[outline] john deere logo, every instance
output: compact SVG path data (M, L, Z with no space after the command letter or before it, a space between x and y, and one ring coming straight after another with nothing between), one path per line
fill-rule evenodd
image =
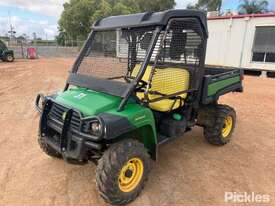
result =
M66 116L67 113L65 111L62 115L63 122L65 120Z
M144 115L142 116L137 117L136 116L135 121L138 121L143 119L147 116Z
M81 93L76 95L75 94L74 98L79 99L79 100L87 96L87 94Z

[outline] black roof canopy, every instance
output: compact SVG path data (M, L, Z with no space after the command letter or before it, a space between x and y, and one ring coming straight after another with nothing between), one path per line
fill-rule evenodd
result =
M206 35L208 34L207 25L207 19L205 13L201 11L195 10L183 10L178 9L174 10L169 10L158 12L151 12L139 13L127 15L112 16L96 21L92 28L96 30L105 30L117 28L128 28L135 27L156 26L161 25L166 26L171 18L189 18L187 17L197 18L201 24Z

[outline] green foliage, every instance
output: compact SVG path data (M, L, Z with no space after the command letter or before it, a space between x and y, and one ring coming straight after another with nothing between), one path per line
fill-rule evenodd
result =
M193 5L189 4L187 7L189 9L198 9L208 11L220 11L221 9L222 4L222 0L199 0L197 4Z
M65 32L60 31L58 35L57 37L56 35L56 40L58 45L60 45L64 46L65 44L66 35Z
M60 31L66 33L67 36L73 39L75 39L79 36L83 37L87 35L87 34L90 30L91 22L91 14L95 13L95 8L98 8L100 4L97 4L97 1L85 0L71 0L70 3L65 3L64 6L64 10L59 21L59 23Z
M105 0L101 0L101 2L100 2L98 7L97 10L96 9L91 17L91 21L90 22L92 21L93 22L106 16L111 15L112 11L112 6L109 2Z
M268 11L268 1L266 0L242 0L241 3L238 8L240 14L253 14L264 13Z
M71 0L63 5L64 10L59 21L59 28L60 32L56 39L60 44L64 44L65 39L84 40L87 36L90 31L92 23L99 19L103 18L107 16L133 13L149 11L159 11L173 8L175 4L175 0L156 0L152 1L148 0Z
M124 5L124 4L120 2L116 4L115 4L113 8L112 13L114 15L124 15L132 13L133 9L128 6Z

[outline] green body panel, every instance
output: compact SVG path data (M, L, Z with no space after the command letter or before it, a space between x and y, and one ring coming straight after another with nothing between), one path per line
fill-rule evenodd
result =
M129 102L125 107L123 111L119 112L117 112L117 107L105 112L115 115L122 116L128 119L132 125L133 125L137 128L134 132L133 130L133 135L135 135L143 139L140 139L148 149L152 150L155 146L157 143L157 138L155 126L155 120L153 114L151 110L138 104Z
M122 98L94 91L84 88L77 87L68 90L64 92L59 93L55 99L56 102L68 107L76 109L82 113L84 117L95 116L101 113L109 113L115 115L121 116L127 118L128 120L136 129L135 131L131 131L135 135L139 134L139 138L143 138L141 140L145 145L150 150L154 148L157 143L156 135L155 122L153 114L151 110L136 103L135 101L129 100L123 111L119 112L117 110Z
M212 83L208 85L208 96L211 96L215 94L220 90L226 87L239 82L241 81L240 78L240 76L236 76L236 77L229 78L227 79Z
M105 112L113 108L118 106L121 100L121 98L106 94L97 92L84 88L73 88L61 93L59 93L55 100L59 103L60 103L66 106L79 110L85 116L94 116L100 113Z

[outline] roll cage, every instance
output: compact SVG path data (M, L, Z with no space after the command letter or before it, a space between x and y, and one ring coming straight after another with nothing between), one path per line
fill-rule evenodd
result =
M112 17L110 17L100 20L95 23L89 36L79 54L73 66L64 90L67 90L70 85L80 86L92 89L100 87L99 92L106 92L107 87L109 94L122 97L122 100L118 108L118 111L123 110L129 98L134 93L137 86L142 79L148 65L152 63L152 72L150 80L152 80L152 76L156 67L163 67L167 66L180 67L184 66L190 73L190 85L188 89L171 94L167 94L150 101L155 102L167 98L173 98L178 95L185 93L189 94L193 100L195 106L199 104L201 93L201 88L204 72L204 65L207 34L206 20L205 16L202 12L189 10L172 10L170 11L151 13L147 13ZM155 27L144 59L137 74L129 84L124 84L120 82L112 82L105 80L79 74L77 72L82 61L89 49L95 35L96 31L105 31L119 28L124 29L145 28L151 26ZM188 62L185 52L179 47L183 45L170 44L170 59L179 60L179 55L171 53L180 50L184 57L183 61L174 61L166 62L161 59L165 59L165 55L160 48L164 48L169 31L172 27L176 30L181 27L185 34L190 27L200 38L200 42L197 46L197 51L193 55L197 57L196 63ZM151 58L157 43L159 47L153 63ZM176 22L187 22L183 27L178 26ZM181 42L183 39L184 35L181 35ZM170 40L172 43L173 39L173 35ZM186 34L185 37L185 47L186 45ZM150 85L151 81L147 83ZM147 23L141 23L145 21Z

